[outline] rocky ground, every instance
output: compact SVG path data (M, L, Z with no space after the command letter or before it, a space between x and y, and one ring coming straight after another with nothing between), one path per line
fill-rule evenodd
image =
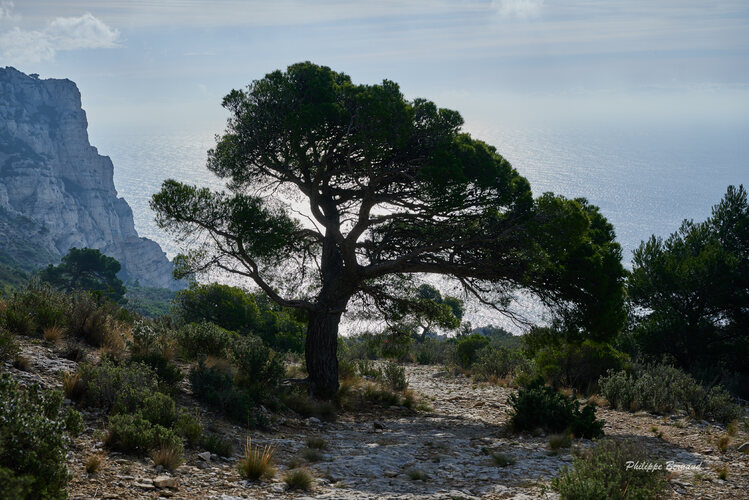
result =
M450 377L439 367L407 366L410 387L433 406L433 411L417 413L400 407L376 414L369 410L344 413L334 422L324 422L314 418L302 419L289 414L273 416L270 432L252 432L253 442L261 445L269 443L276 447L275 456L278 472L273 479L253 484L242 479L236 471L236 463L247 433L243 428L229 425L204 411L203 420L234 441L235 456L227 459L199 450L187 450L185 463L172 473L156 468L150 458L140 459L102 450L103 415L84 413L88 428L74 443L69 456L69 468L73 476L68 488L72 499L202 498L228 500L244 498L297 498L308 497L334 499L385 498L492 498L503 499L558 498L548 485L560 468L573 462L569 448L557 454L550 451L547 436L513 435L507 431L507 397L513 390L493 385L477 385L464 376ZM695 421L681 415L663 417L642 412L633 414L600 408L598 416L606 420L606 435L637 438L652 454L652 461L663 464L672 460L677 467L689 465L694 467L671 474L669 498L749 498L749 455L736 449L749 438L742 428L723 454L717 447L717 438L727 431L721 426ZM6 366L16 377L59 388L61 372L75 368L75 363L58 358L50 347L37 343L25 343L22 354L30 360L25 372ZM308 437L321 437L327 444L320 462L305 464L316 478L312 491L305 493L286 492L282 477L291 462L303 463L300 455ZM103 465L97 474L87 475L82 461L97 450L105 454ZM502 467L496 465L490 455L494 452L510 456L515 463ZM726 480L717 478L719 468L726 468ZM579 441L572 446L591 446L589 441ZM179 403L192 404L186 395Z

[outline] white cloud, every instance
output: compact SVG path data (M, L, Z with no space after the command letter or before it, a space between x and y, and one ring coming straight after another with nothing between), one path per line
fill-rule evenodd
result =
M30 63L53 59L57 51L98 48L111 48L118 47L119 31L108 26L90 13L77 17L59 17L53 20L42 30L25 30L18 27L13 28L0 34L0 54L12 63ZM0 12L5 16L7 4L3 3Z
M0 21L17 21L21 17L13 13L15 7L14 2L10 1L0 1Z
M506 17L527 18L531 18L539 16L543 7L544 0L493 0L492 5L501 16Z

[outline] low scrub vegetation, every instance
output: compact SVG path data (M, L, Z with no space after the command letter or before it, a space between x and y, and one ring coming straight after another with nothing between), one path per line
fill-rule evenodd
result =
M272 462L275 448L267 443L264 447L257 446L253 446L252 441L250 436L248 436L245 444L244 453L237 466L241 476L252 481L256 481L262 478L272 478L275 474L275 469Z
M285 474L283 479L288 490L295 490L308 491L311 489L314 479L311 473L304 469L293 469Z

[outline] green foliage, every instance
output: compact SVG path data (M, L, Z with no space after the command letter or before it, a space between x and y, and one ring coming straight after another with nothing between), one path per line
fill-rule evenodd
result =
M464 337L458 340L456 352L456 359L459 365L465 368L469 368L474 364L478 357L480 351L490 344L488 339L482 335L476 333Z
M719 386L707 390L692 377L681 370L670 365L650 365L638 369L632 374L624 371L612 372L601 378L599 384L601 393L613 407L623 410L636 411L641 409L661 414L667 414L679 409L687 410L693 417L701 419L707 418L725 423L732 421L739 416L740 410L733 402L727 391Z
M233 446L232 441L215 434L209 433L204 436L201 443L202 447L208 451L209 451L223 457L231 457L233 453Z
M20 351L20 349L13 334L7 329L0 325L0 364L6 362L4 361L14 359Z
M652 471L646 470L637 470L633 467L628 468L628 464L637 462L646 463L653 459L643 447L631 440L621 441L610 439L602 439L588 452L574 458L572 468L563 468L559 476L552 480L552 488L560 494L562 500L597 500L610 499L643 500L660 498L666 491L665 471L661 470Z
M393 391L404 391L408 386L408 382L406 378L405 369L397 364L392 362L386 362L382 371L384 380Z
M145 455L157 448L166 447L176 450L182 455L184 448L181 438L175 434L172 430L151 422L139 414L116 414L109 417L108 426L107 446L114 450L137 455Z
M122 412L134 412L143 406L143 402L153 393L157 391L158 381L156 374L150 367L139 363L130 363L118 364L104 358L98 365L84 364L79 365L81 403L85 406L103 408L113 413Z
M284 373L283 361L277 353L265 345L260 338L250 336L236 338L230 348L230 358L237 370L236 381L237 385L255 393L266 393L276 387Z
M76 433L80 431L80 414L72 415L61 408L62 397L59 392L42 391L38 386L21 387L7 373L0 377L0 482L4 498L33 499L41 498L56 499L67 499L66 486L69 476L66 466L66 432Z
M251 395L239 389L234 383L232 376L215 366L207 367L202 361L190 372L190 379L194 395L202 402L224 414L228 419L235 423L252 427L263 427L267 425L267 420L262 414L258 412L256 403Z
M7 329L16 334L28 336L41 336L44 329L54 326L62 326L67 323L70 310L70 302L68 297L63 294L57 292L48 285L37 280L31 280L22 288L15 291L11 297L7 300L5 309L0 316Z
M442 364L446 364L455 358L455 353L456 343L451 341L441 340L436 340L431 338L427 338L419 342L414 345L414 355L416 362L422 365Z
M634 335L639 351L657 361L667 354L679 367L696 375L711 373L702 381L711 382L714 373L727 376L734 372L741 373L745 381L749 380L746 360L749 356L749 314L745 305L749 302L749 205L745 188L729 186L724 198L713 209L711 217L701 224L685 220L679 229L664 240L653 236L634 251L632 274L628 281L628 294L638 314ZM740 388L746 398L749 385L745 383Z
M579 344L565 343L540 349L535 355L535 362L541 375L555 387L565 386L588 392L594 389L599 378L610 370L619 370L626 367L629 357L625 354L616 350L609 344L587 340Z
M88 292L84 291L76 291L71 294L71 307L68 326L68 331L71 336L83 339L89 344L98 347L102 346L104 342L110 327L110 318L115 311L111 303L108 303Z
M159 352L152 352L144 355L137 355L131 356L131 361L137 363L148 366L153 370L160 381L163 382L163 390L170 392L174 390L176 386L184 377L178 366L172 363L168 362L166 358Z
M96 249L85 248L81 249L73 248L62 258L61 263L57 266L50 265L39 273L40 278L56 287L70 292L74 290L84 290L97 293L116 302L124 302L126 290L121 281L116 275L121 269L121 265L116 259L106 256Z
M197 413L192 413L185 411L180 411L175 422L174 427L176 433L184 438L190 446L196 446L201 442L203 435L203 425Z
M535 368L533 362L524 356L522 352L518 349L510 349L502 347L496 348L488 347L481 350L477 360L473 365L472 373L475 378L480 381L486 381L492 378L501 379L507 377L514 377L522 373L533 373Z
M206 322L192 323L183 326L176 333L177 340L181 348L184 355L189 359L196 359L202 356L210 355L220 357L226 357L229 348L237 336L236 332L231 332L212 323Z
M175 401L170 397L164 394L157 392L147 397L143 400L142 407L140 411L142 416L151 423L160 425L166 428L170 428L175 423L177 416Z
M552 432L571 431L576 437L595 438L603 435L603 429L604 422L595 418L595 405L586 405L581 409L578 401L569 399L544 384L543 379L539 377L516 393L510 395L508 402L512 408L509 412L511 416L510 423L515 431L533 431L539 428Z
M167 315L171 313L172 302L176 296L176 292L168 289L147 287L142 287L137 285L129 284L125 298L127 299L127 309L145 317L151 318L155 318Z

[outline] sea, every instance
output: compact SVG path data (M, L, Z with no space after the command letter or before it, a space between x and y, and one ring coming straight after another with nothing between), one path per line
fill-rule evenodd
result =
M714 120L707 123L683 123L664 121L653 123L586 123L521 126L490 126L471 130L473 135L493 145L530 182L535 195L550 191L572 198L584 197L597 206L614 226L623 251L623 264L630 269L633 249L652 235L666 237L677 229L684 219L704 220L731 184L749 186L749 123L724 123ZM92 142L102 154L110 156L114 164L114 179L119 195L127 200L133 211L136 228L140 235L156 240L171 258L183 249L156 225L148 202L164 180L169 178L217 189L223 188L223 182L205 168L207 150L215 144L214 134L221 130L184 131L121 130L104 130L92 135ZM524 327L493 311L475 304L468 308L467 318L476 326L491 323L519 333ZM548 316L536 302L520 296L515 308L533 321L544 321Z

